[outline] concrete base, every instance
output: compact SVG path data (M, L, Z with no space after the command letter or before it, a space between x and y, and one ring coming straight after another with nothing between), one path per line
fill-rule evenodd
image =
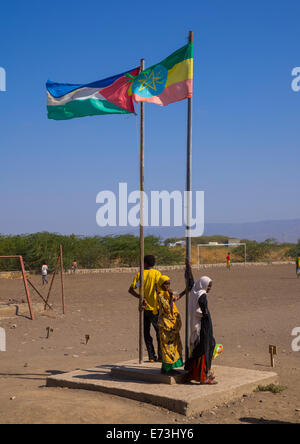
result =
M177 383L184 374L184 370L179 370L179 376L175 378L160 374L161 364L146 362L140 365L136 360L124 363L113 365L100 366L92 369L75 371L68 373L47 377L47 387L62 387L98 391L153 404L187 416L191 416L241 397L245 394L250 394L259 385L266 385L279 382L277 373L219 366L213 368L218 384L213 386L201 385L197 383L183 384Z
M136 361L123 362L125 363L115 364L111 369L111 376L116 379L121 380L130 380L143 382L147 383L164 384L170 385L183 383L182 382L185 373L183 370L176 371L176 375L174 374L171 376L167 374L161 374L161 363L155 363L145 362L142 364L140 364Z

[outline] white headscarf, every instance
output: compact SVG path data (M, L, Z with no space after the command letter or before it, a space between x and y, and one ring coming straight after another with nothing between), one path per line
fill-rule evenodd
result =
M189 305L190 327L190 344L193 346L198 336L200 335L201 325L202 312L199 306L199 299L202 295L206 293L209 285L212 281L209 277L203 276L195 283L190 293L189 298Z
M206 276L204 276L200 278L194 285L191 292L192 293L194 298L197 298L197 303L202 294L206 293L207 290L209 285L212 281L213 280Z

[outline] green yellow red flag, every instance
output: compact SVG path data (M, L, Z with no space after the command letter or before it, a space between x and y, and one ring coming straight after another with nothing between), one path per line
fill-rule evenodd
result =
M165 106L171 103L193 97L193 43L189 43L181 48L159 63L152 66L146 69L140 73L133 83L132 88L132 93L133 97L136 102L145 102L154 103L158 105Z

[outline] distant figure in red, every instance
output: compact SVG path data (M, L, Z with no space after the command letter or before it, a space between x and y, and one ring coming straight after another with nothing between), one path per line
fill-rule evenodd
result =
M226 257L227 270L228 269L232 268L231 267L231 256L229 251Z
M75 259L72 264L72 269L73 273L76 273L77 269L78 265L77 267L77 262Z
M300 251L297 256L296 263L296 273L298 279L300 276Z

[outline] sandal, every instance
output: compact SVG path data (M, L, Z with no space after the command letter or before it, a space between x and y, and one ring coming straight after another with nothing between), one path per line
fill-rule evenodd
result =
M199 384L204 385L217 385L218 383L214 378L208 377L205 382L202 382Z
M209 380L209 378L214 380L216 378L213 372L209 372L207 376L208 378Z

